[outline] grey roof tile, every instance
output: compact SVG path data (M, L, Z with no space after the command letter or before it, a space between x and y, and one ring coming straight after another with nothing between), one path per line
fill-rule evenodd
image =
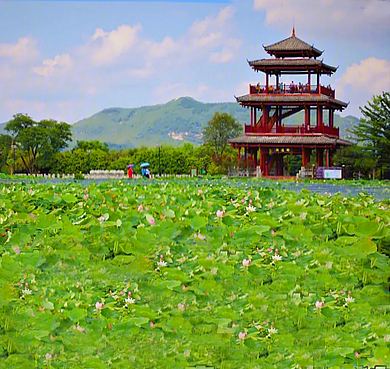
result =
M330 137L323 135L318 134L296 135L275 135L246 135L231 139L228 142L232 144L249 144L278 145L278 144L285 145L299 145L303 144L316 145L335 145L340 146L351 145L351 142L342 139Z
M288 38L270 45L263 47L267 52L271 54L282 54L288 52L294 52L294 55L301 55L320 56L323 52L310 45L293 35Z

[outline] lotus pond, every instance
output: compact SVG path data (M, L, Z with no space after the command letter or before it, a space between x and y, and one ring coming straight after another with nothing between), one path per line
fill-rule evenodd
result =
M0 187L0 245L1 255L0 278L0 368L201 368L350 368L390 364L390 299L389 286L390 264L390 198L378 199L363 193L347 197L341 193L326 195L305 190L298 192L259 182L231 183L220 180L210 182L200 181L153 181L149 183L122 181L83 185L78 183L6 183Z

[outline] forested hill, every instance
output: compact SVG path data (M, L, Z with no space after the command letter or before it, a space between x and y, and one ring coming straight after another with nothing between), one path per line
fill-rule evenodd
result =
M248 109L242 108L238 103L203 103L188 97L183 97L164 104L134 108L108 108L89 117L73 124L72 129L74 136L74 143L78 140L98 140L108 143L111 148L125 148L146 146L153 147L159 144L168 144L176 146L180 145L185 141L201 145L201 133L203 128L216 112L232 114L241 124L249 124L250 115ZM340 128L340 135L343 139L348 137L346 130L356 123L358 119L352 116L342 117L335 115L335 126ZM284 124L303 124L303 111L284 120ZM0 133L5 133L3 129L5 124L1 124ZM315 112L313 112L312 121L314 121ZM327 117L325 112L324 116L325 122Z
M143 145L150 147L160 144L180 145L184 141L196 144L201 144L201 133L203 128L216 112L225 112L231 114L242 124L249 124L250 115L249 110L236 103L203 103L188 97L183 97L171 101L165 104L128 109L122 108L112 108L106 109L88 118L81 120L73 125L74 140L99 140L107 143L112 147L139 147ZM346 130L359 120L351 115L345 118L335 115L335 126L340 128L340 136L346 139L348 134ZM302 124L304 118L302 112L284 120L284 124ZM313 122L315 112L313 112ZM323 118L327 119L326 114Z

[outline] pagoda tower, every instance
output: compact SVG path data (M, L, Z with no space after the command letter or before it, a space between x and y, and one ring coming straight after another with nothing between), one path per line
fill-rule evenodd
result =
M254 170L259 167L263 176L284 176L283 157L287 155L302 155L302 167L308 167L312 151L315 150L317 167L332 167L332 156L335 150L341 146L350 145L350 142L340 139L338 128L334 127L334 111L343 111L349 104L335 98L335 92L330 85L326 87L320 84L320 77L325 74L330 76L338 69L324 63L317 59L324 53L295 36L295 31L293 27L292 36L284 40L268 46L263 46L266 52L275 58L248 61L250 67L257 72L265 72L265 85L249 85L249 94L235 98L240 105L250 109L250 124L245 126L245 135L228 141L231 146L238 149L239 164L245 162ZM283 120L301 111L305 111L302 124L294 126L283 124ZM304 76L303 83L293 83L293 75Z

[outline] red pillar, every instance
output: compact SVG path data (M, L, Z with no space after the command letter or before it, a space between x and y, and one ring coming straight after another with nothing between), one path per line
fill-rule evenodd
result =
M308 128L310 125L310 106L305 106L305 132L308 132Z
M261 171L263 176L268 176L269 174L269 165L268 160L269 162L268 148L260 148L260 163Z
M302 148L302 166L305 167L309 164L310 160L311 150L310 148Z
M324 149L320 148L317 148L317 165L318 167L322 167L323 165L323 159Z
M334 109L329 109L329 127L332 127L333 129L334 121Z
M326 149L326 167L330 167L330 150L328 149Z
M323 123L323 107L321 106L317 106L317 128L321 129L322 131Z
M263 106L263 123L265 127L268 126L269 117L268 114L268 110L266 106Z

